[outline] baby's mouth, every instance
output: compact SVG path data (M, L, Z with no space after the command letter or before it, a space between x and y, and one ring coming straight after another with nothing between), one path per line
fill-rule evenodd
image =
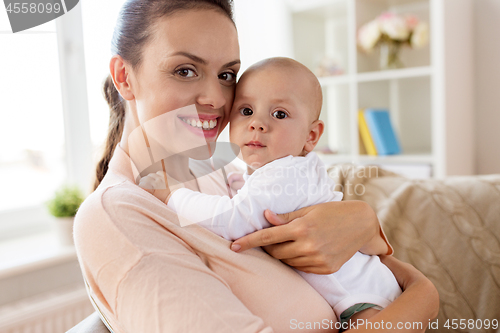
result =
M181 120L192 127L204 130L210 130L214 129L217 125L217 120L218 118L211 120L203 120L196 118L180 118Z
M246 142L245 146L256 148L260 148L267 147L260 142L258 141L251 141L247 143Z

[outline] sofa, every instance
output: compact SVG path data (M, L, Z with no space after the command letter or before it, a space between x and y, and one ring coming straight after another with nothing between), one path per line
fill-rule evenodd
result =
M374 166L356 166L347 164L331 166L329 174L344 193L344 200L364 200L375 210L388 239L393 246L395 257L413 265L427 276L437 288L440 298L440 309L438 317L433 321L429 332L500 332L500 175L448 177L442 180L431 179L419 180L408 179ZM499 325L494 330L492 322L495 318ZM490 329L484 328L488 322Z
M395 251L394 256L413 265L427 276L435 284L440 296L440 309L438 317L430 323L429 332L500 332L500 325L495 329L492 324L492 320L500 321L500 175L451 177L441 180L432 179L418 180L405 178L375 166L357 166L349 164L331 166L328 170L329 175L335 180L339 190L344 192L344 200L362 200L368 203L376 212L387 236ZM98 315L94 314L68 332L73 333L108 333L107 329L100 321ZM485 329L488 319L490 328Z

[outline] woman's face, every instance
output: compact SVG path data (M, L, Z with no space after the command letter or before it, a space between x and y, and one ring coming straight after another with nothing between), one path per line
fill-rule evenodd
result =
M130 102L135 103L139 122L143 127L149 140L166 143L171 153L179 153L214 141L227 124L234 96L236 76L240 66L237 31L230 19L216 10L185 10L161 19L154 25L152 37L143 50L141 64L131 75L131 88L135 98Z

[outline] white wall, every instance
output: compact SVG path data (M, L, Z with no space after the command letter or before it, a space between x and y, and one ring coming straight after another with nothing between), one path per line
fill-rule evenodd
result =
M234 17L238 32L238 36L240 44L240 52L241 66L238 77L251 65L263 59L276 56L293 57L293 43L291 31L292 25L288 7L286 0L234 0ZM218 140L222 142L229 142L229 125L220 135Z
M241 73L252 64L263 59L276 56L293 57L293 44L291 31L292 27L291 19L286 0L235 0L234 13L240 44L240 58L242 62Z
M500 39L497 35L500 31L500 0L474 0L475 45L475 85L476 161L476 173L483 174L500 173Z

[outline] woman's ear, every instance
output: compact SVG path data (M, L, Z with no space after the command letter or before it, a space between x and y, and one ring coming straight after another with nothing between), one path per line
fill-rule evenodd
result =
M110 61L110 73L112 77L115 86L118 91L122 97L126 100L133 100L135 97L132 91L130 83L130 77L129 66L125 62L122 57L118 55L114 55Z
M323 133L324 129L324 125L323 121L319 120L315 120L311 125L310 124L308 137L303 149L305 151L310 152L314 149Z

